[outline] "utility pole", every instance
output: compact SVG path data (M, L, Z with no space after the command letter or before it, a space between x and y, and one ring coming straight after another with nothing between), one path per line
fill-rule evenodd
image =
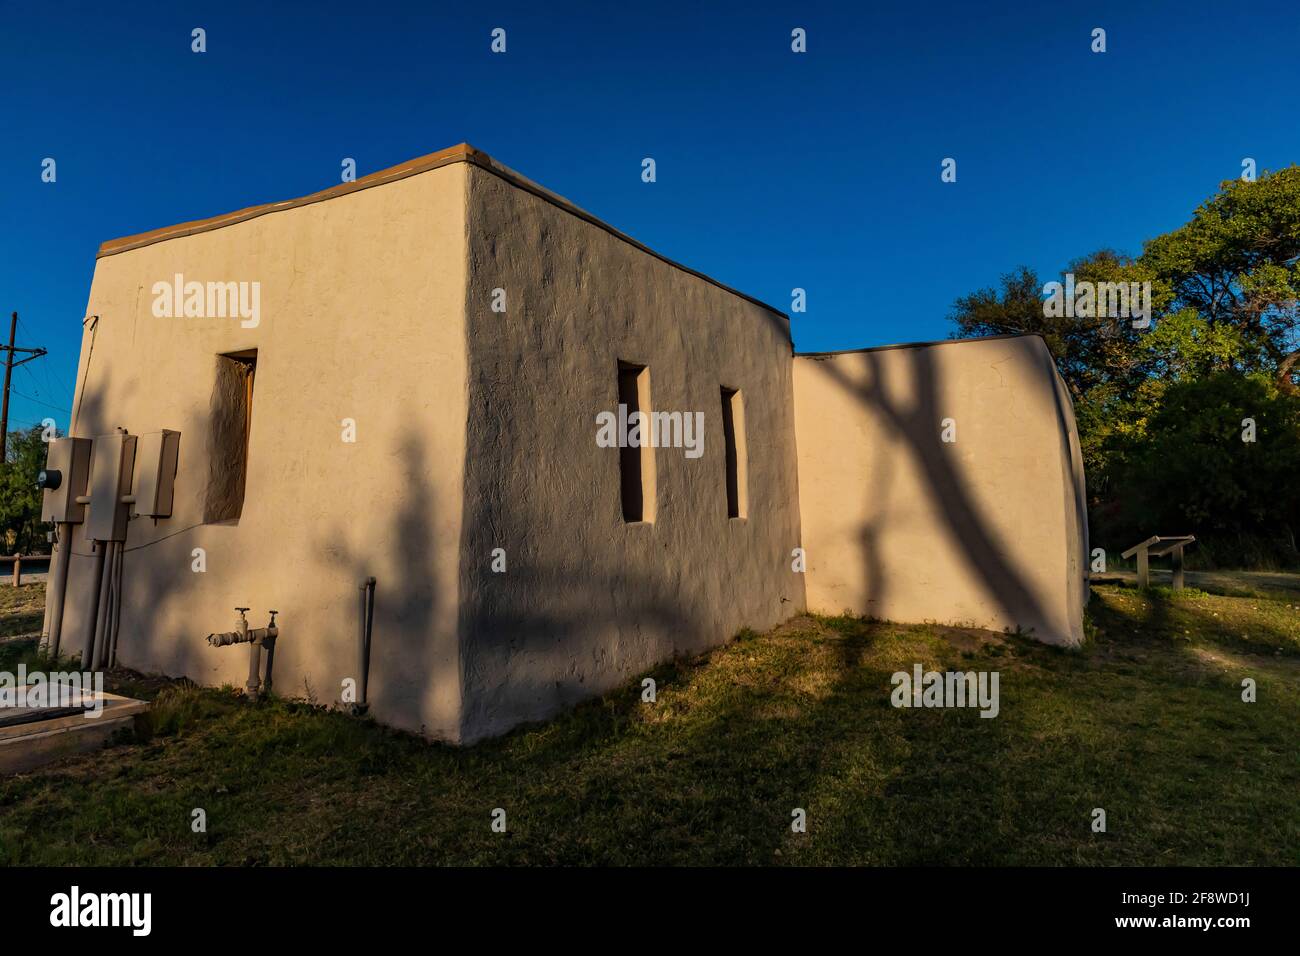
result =
M44 348L20 348L15 346L15 339L18 320L18 312L12 313L8 344L0 347L5 351L5 370L2 407L0 407L0 464L7 463L7 442L10 390L12 370L22 364L47 354ZM29 353L27 357L19 361L14 362L15 352Z

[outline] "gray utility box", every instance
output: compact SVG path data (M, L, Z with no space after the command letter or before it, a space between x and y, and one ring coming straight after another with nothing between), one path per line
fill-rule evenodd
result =
M63 437L48 442L46 464L41 482L43 489L41 522L67 523L80 524L84 519L85 506L77 502L77 497L85 497L90 466L92 442L87 438Z
M176 431L165 430L140 435L136 445L136 469L133 492L135 500L131 510L132 515L156 518L170 517L172 513L175 478L177 470L180 433Z
M130 493L137 438L122 432L94 438L89 489L89 513L85 523L85 534L87 538L100 541L125 541L129 507L121 499Z

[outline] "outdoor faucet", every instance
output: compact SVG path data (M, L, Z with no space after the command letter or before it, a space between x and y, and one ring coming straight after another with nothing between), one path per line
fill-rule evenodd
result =
M245 687L247 696L256 699L263 688L268 692L273 688L272 675L275 643L279 633L276 623L277 610L269 610L270 618L267 627L249 629L246 613L250 607L235 607L238 614L235 631L209 634L206 639L209 644L217 648L234 644L247 643L250 648L248 680ZM261 653L262 647L266 648L265 680L262 679Z

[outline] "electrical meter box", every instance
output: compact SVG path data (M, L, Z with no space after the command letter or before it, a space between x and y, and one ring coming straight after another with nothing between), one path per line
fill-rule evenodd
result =
M55 438L48 443L46 465L38 477L38 485L43 491L42 522L81 523L84 519L85 505L77 503L76 499L86 495L92 444L89 438Z
M93 445L89 486L89 513L85 523L85 534L88 539L103 541L125 541L129 506L121 501L122 497L130 494L137 438L123 433L95 437Z
M136 446L136 468L133 493L135 501L132 507L132 515L156 518L170 517L172 513L174 485L177 469L180 432L164 430L159 432L147 433L139 436Z

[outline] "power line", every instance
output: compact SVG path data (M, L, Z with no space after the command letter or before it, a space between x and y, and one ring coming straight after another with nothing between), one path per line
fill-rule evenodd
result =
M68 385L61 373L57 373L51 363L43 363L39 367L44 378L47 393L61 400L66 400L70 402L75 392L75 388ZM19 321L19 328L25 337L35 337L20 316ZM35 375L29 371L29 375L35 380ZM40 394L39 388L36 394Z
M71 414L71 409L51 404L20 392L16 389L11 389L13 394L49 408Z
M35 394L22 396L32 400L37 401L63 411L70 411L66 407L45 401L45 395L63 400L64 396L58 393L56 389L51 389L46 385L42 385L30 368L25 365L21 367L30 381ZM48 368L43 362L42 368ZM15 394L21 394L14 388ZM48 382L48 373L46 377Z
M53 405L47 402L44 397L49 391L32 372L29 366L24 365L20 367L29 381L34 394L28 395L21 392L15 387L11 388L12 393L38 403L47 405L52 408L61 408L61 406Z

